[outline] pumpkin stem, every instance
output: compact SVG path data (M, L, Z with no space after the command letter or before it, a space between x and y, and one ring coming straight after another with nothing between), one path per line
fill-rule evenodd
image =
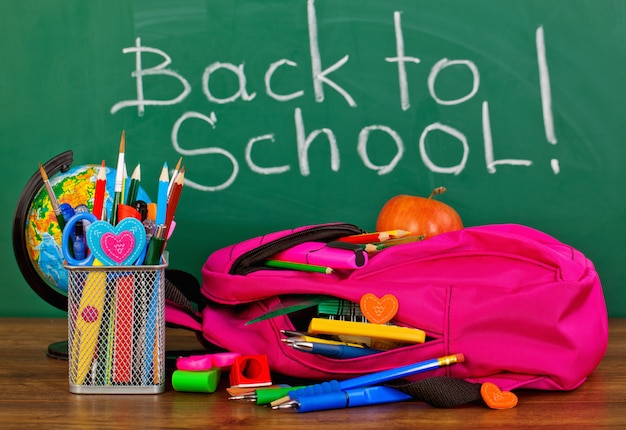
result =
M448 190L445 187L441 186L436 188L435 188L431 194L430 193L429 199L432 199L435 195L439 195L444 193Z

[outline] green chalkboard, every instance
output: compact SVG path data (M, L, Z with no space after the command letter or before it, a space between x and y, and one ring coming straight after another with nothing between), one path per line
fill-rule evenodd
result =
M25 282L14 257L9 226L21 191L41 163L71 149L74 164L106 163L115 167L121 130L126 132L126 160L129 171L140 162L145 191L156 198L158 175L165 161L171 168L182 156L187 180L177 212L177 230L168 244L171 266L200 276L201 265L212 251L231 243L275 230L328 221L348 221L368 230L374 229L377 213L387 199L399 193L426 195L437 185L449 189L441 199L456 208L466 224L519 223L540 229L581 250L594 262L603 282L610 316L626 316L626 197L626 107L626 3L620 0L572 0L565 2L537 0L442 0L438 1L274 0L26 0L1 2L0 9L0 143L2 151L2 268L0 316L46 316L63 314L39 298Z

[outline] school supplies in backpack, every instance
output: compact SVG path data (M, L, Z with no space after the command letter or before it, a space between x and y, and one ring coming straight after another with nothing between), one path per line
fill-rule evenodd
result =
M269 267L265 262L285 250L306 242L334 243L341 237L363 233L361 229L351 224L329 223L276 232L244 241L213 252L202 268L201 294L204 303L193 313L170 301L165 314L168 324L195 329L204 340L225 349L247 355L266 354L272 371L291 376L314 379L344 379L445 355L463 353L465 362L430 372L428 376L449 376L479 383L492 382L503 390L526 388L550 390L571 390L582 384L603 358L608 342L608 323L605 303L599 278L591 261L579 251L546 234L526 226L511 224L476 226L422 240L388 246L371 253L366 263L357 269L317 272ZM394 297L398 307L385 325L424 332L424 342L395 343L392 348L352 358L334 358L294 348L285 340L287 331L306 332L312 319L329 317L318 312L329 299L341 304L358 304L365 295L376 298Z

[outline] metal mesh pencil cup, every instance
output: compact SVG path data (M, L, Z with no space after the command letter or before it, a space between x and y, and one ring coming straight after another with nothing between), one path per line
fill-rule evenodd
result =
M151 266L66 266L68 273L68 346L70 393L115 394L154 394L163 392L165 383L165 333L164 298L165 272L166 264Z

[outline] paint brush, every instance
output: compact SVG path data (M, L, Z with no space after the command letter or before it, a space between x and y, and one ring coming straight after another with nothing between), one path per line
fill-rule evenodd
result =
M119 149L117 166L115 183L114 188L114 198L110 220L111 224L116 225L117 223L117 215L118 205L123 203L122 200L122 192L124 184L125 164L125 133L126 132L122 131L121 139Z
M51 204L61 231L63 231L65 224L65 220L62 213L59 203L52 187L50 183L46 172L44 168L40 162L39 167L43 182L47 190Z

